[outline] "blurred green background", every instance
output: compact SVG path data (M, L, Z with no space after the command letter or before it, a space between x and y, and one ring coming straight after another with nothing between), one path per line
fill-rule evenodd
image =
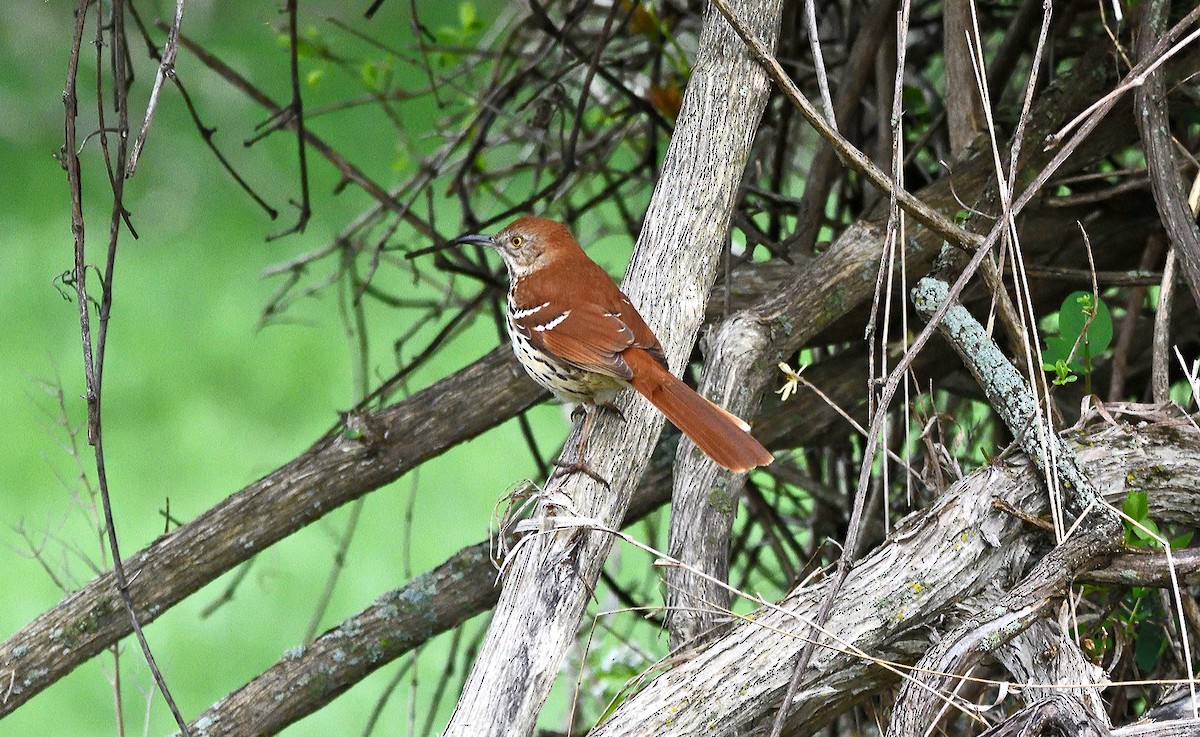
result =
M353 185L334 195L337 179L328 163L309 153L314 215L304 234L266 242L265 238L295 222L289 199L298 197L294 138L285 133L244 149L264 111L181 51L177 67L223 151L282 216L271 222L215 163L170 84L166 87L137 175L128 184L126 203L140 239L121 235L104 385L106 457L120 544L128 556L164 531L164 510L184 522L305 450L356 399L351 351L332 290L298 304L283 318L261 327L261 310L280 282L262 278L264 268L323 245L370 202ZM94 577L102 553L82 475L94 479L92 452L81 434L85 409L77 306L57 278L73 264L67 182L56 156L64 138L62 99L75 2L15 2L0 9L0 310L4 327L0 334L0 541L0 636L8 637L65 595ZM302 641L350 510L345 507L260 555L231 602L206 619L199 616L227 584L229 575L184 602L147 627L147 635L185 716L193 717ZM495 501L510 485L535 473L518 431L511 422L370 496L320 632L464 546L486 538ZM189 0L183 29L279 100L287 99L287 59L278 4ZM438 110L426 99L401 106L405 134L397 136L374 107L309 121L309 125L385 186L408 177L412 155L438 146ZM92 660L0 722L0 735L117 735L111 655ZM413 45L406 3L388 2L370 24L361 18L368 2L329 2L301 3L305 31L345 40L324 18L332 15L408 49ZM174 729L133 640L125 641L120 662L126 734L166 734ZM411 718L420 727L429 711L428 697L446 665L443 641L424 649L415 670L421 687L413 692L408 675L387 706L376 734L406 734ZM293 735L359 734L397 662L284 734ZM94 261L104 252L110 196L95 138L82 151L89 248ZM470 363L499 342L492 322L479 320L413 378L417 389ZM376 309L369 313L372 376L376 382L396 369L391 344L405 328L401 314ZM155 67L135 36L131 126L139 126ZM94 130L95 49L86 42L80 78L80 137ZM362 82L331 66L314 79L308 106L345 96ZM566 422L558 408L544 405L532 413L543 449L552 449L565 434ZM459 3L423 3L420 17L430 28L463 26ZM392 292L411 295L415 287L398 272L378 275ZM169 17L173 2L136 5L147 21ZM479 22L485 27L505 3L476 2ZM433 718L435 733L443 726L455 697L451 690ZM407 552L400 532L411 501L413 535ZM398 63L394 70L422 84L421 70Z

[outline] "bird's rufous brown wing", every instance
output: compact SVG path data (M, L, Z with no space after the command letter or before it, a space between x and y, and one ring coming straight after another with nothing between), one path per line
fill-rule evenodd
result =
M576 304L565 310L546 309L514 321L535 347L548 352L563 361L585 370L629 381L634 375L621 354L634 344L633 332L619 317L594 304Z
M601 268L581 253L581 259L570 267L574 280L587 283L587 299L580 299L580 293L561 293L559 282L549 282L532 274L522 291L523 303L513 320L534 345L579 368L629 381L632 377L632 370L621 354L632 347L646 350L661 366L667 366L662 348L652 331L628 299Z

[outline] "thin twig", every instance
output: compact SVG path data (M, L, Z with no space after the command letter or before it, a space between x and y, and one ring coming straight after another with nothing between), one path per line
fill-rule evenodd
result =
M822 53L814 0L804 0L804 10L810 47L814 63L820 97L825 110L826 119L833 130L837 130L836 112L830 94L827 71Z
M289 69L292 97L285 114L289 127L295 128L297 147L298 174L300 182L301 198L299 202L292 200L292 204L298 208L297 220L294 225L282 231L268 236L268 240L274 240L290 234L303 233L312 213L310 200L305 121L298 66L299 44L299 36L297 28L298 0L287 0L286 11L288 18L289 52Z
M101 296L98 305L98 326L93 336L87 281L87 263L80 165L76 134L77 99L76 86L80 53L89 0L81 0L77 13L64 96L65 114L65 139L64 154L71 202L75 265L72 277L79 309L88 415L88 439L94 450L99 489L116 587L154 680L184 737L190 734L145 638L133 601L119 548L107 479L101 419L101 396L107 329L112 302L112 290L117 243L121 225L127 220L122 198L125 178L123 166L113 167L109 156L104 118L105 103L101 93L96 97L101 146L109 172L113 198L105 266L100 272ZM119 164L125 162L128 128L126 46L124 31L124 3L117 2L112 5L111 31L114 78L112 83L118 117L118 137L116 159ZM97 89L102 93L100 78L106 65L99 58L97 66ZM97 35L102 34L106 24L98 16ZM102 56L105 45L96 43L97 54ZM96 3L98 15L102 12L102 4Z
M145 117L138 136L132 147L125 173L126 178L134 176L142 149L144 145L156 108L163 81L167 78L174 78L174 64L178 49L178 37L184 9L185 0L176 0L176 8L166 42L161 56L161 60L151 92Z

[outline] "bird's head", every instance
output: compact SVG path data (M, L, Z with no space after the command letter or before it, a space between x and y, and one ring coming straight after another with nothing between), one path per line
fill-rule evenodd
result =
M544 267L564 254L581 249L565 225L552 220L533 216L525 216L516 220L495 234L472 234L462 236L451 242L457 244L468 243L484 245L496 249L504 260L512 279L519 279Z

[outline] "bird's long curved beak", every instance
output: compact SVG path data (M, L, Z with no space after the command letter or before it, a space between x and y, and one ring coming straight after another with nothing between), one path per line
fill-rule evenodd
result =
M405 258L409 260L425 255L458 245L467 244L475 244L493 247L494 242L491 236L484 234L467 234L443 243L412 251L406 254Z
M450 245L471 244L482 245L491 247L494 246L494 241L492 236L484 234L467 234L450 241Z

